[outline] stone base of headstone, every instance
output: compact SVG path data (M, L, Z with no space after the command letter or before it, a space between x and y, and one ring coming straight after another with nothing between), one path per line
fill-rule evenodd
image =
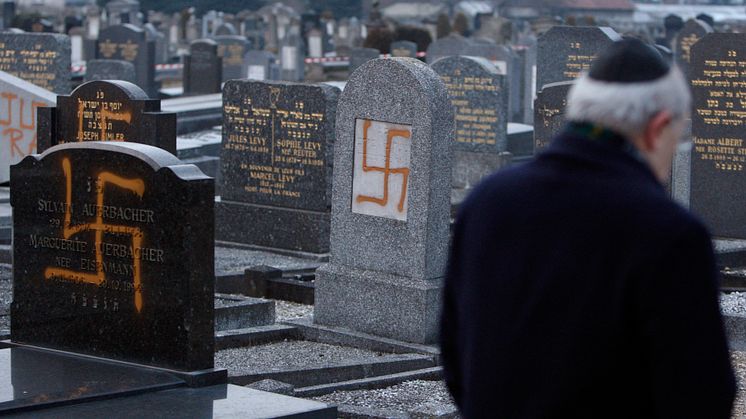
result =
M343 327L370 334L403 341L422 344L434 343L437 339L437 335L442 289L442 282L438 280L424 280L331 264L327 264L317 270L315 295L314 322L322 325Z
M458 203L462 201L466 194L484 178L494 172L511 164L512 158L512 154L507 152L499 153L486 153L455 151L452 169L452 184L451 203Z
M216 225L215 236L217 241L236 243L271 248L277 248L294 251L310 253L325 253L329 252L330 216L329 212L319 212L248 204L230 201L220 201L215 203L215 221Z

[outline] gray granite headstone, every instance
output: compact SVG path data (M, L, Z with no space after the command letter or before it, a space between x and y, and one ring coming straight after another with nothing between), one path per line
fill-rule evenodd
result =
M212 37L218 45L218 54L222 59L222 81L224 82L228 80L246 78L242 74L243 60L246 53L250 48L250 43L245 37L236 35L224 35Z
M145 31L147 40L154 42L155 46L155 63L159 64L168 63L168 47L166 39L164 34L156 29L156 27L152 23L148 23L142 26Z
M417 54L417 45L415 42L403 40L393 42L390 46L391 56L396 57L406 57L415 58Z
M520 116L517 120L525 124L533 125L534 121L534 101L537 91L536 83L537 73L537 53L536 42L526 45L516 46L514 50L517 55L519 64L519 68L521 79L518 85L520 88Z
M438 75L420 60L409 58L371 60L353 73L342 94L338 106L332 205L331 262L317 270L314 321L319 324L340 327L400 340L419 343L433 343L437 338L438 315L449 238L451 166L454 118L446 87Z
M692 45L690 66L691 86L693 95L692 112L692 130L693 148L691 160L691 210L704 220L714 236L725 238L746 239L746 212L743 207L746 199L746 105L743 101L743 88L746 84L746 74L743 70L743 63L746 59L746 34L710 33Z
M380 57L380 51L376 49L372 48L353 48L350 56L349 73L352 74L355 70L361 66L366 62Z
M279 66L275 55L267 51L261 51L253 50L246 53L244 60L242 75L241 79L264 80L279 80Z
M122 24L108 27L100 31L97 47L97 59L112 59L123 60L133 63L136 73L137 85L151 97L156 98L158 94L155 82L155 42L147 40L147 36L144 30L131 24Z
M481 57L451 56L439 60L432 64L433 70L441 77L447 88L452 105L454 109L456 125L453 145L454 153L452 172L453 201L460 201L465 191L471 189L484 177L508 163L510 159L500 153L507 151L507 131L508 87L505 76L500 74L497 68L486 59Z
M77 142L101 141L142 143L158 147L174 154L176 153L176 113L161 112L160 99L149 99L145 92L136 85L125 81L110 80L86 82L78 87L68 96L61 95L57 97L56 107L40 108L38 120L38 151L43 152L49 148L59 144Z
M462 36L457 34L452 34L439 39L433 42L428 46L426 54L426 60L429 65L441 58L456 55L464 55L464 52L470 47L470 41Z
M213 368L214 350L214 285L213 228L214 181L192 165L185 165L173 155L159 148L133 143L64 143L41 154L29 156L11 168L11 204L13 208L13 242L14 266L11 338L16 342L189 371Z
M211 94L220 92L223 72L222 60L218 54L218 45L213 39L201 39L192 42L190 45L190 53L184 57L183 83L184 89L184 94L189 95Z
M0 143L0 183L7 182L10 178L10 165L15 164L28 155L36 153L37 149L37 115L38 109L47 106L53 106L56 100L56 95L49 91L24 80L0 71L0 127L3 139Z
M231 80L225 84L223 92L223 136L221 156L222 185L221 202L216 203L217 240L272 248L313 253L326 253L329 249L329 237L332 164L335 116L339 89L326 85L313 85L282 82L264 82L248 80Z
M66 35L43 33L14 33L2 32L0 36L0 71L13 75L50 91L60 94L66 94L70 92L71 65L71 45L70 38Z
M567 97L570 89L573 85L575 81L567 81L547 84L537 95L534 105L534 149L535 153L540 151L548 146L554 136L560 132L565 123L565 113L567 102Z
M607 27L584 27L554 26L538 39L538 56L537 89L541 90L545 84L574 80L584 71L589 70L592 62L599 53L616 41L622 40L620 35L612 29Z
M99 80L120 80L132 83L136 83L136 75L133 63L122 60L95 59L87 61L84 82Z
M684 73L688 74L691 58L691 47L708 34L713 32L713 29L706 23L700 20L694 19L690 19L685 23L683 27L676 35L673 41L673 48L674 60Z
M281 76L282 80L293 81L303 81L305 74L305 52L303 40L298 34L292 33L285 37L280 48Z

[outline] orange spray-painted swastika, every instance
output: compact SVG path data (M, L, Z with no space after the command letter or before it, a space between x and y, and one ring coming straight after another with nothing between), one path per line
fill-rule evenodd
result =
M100 286L106 279L101 248L104 233L123 235L130 235L132 239L133 259L134 269L133 276L136 310L140 313L142 305L141 262L135 251L141 248L144 235L140 228L120 225L107 224L103 223L103 214L105 190L107 184L130 190L141 198L145 189L144 182L140 179L127 179L108 172L102 172L98 175L96 183L96 193L97 197L95 222L76 225L72 225L71 221L72 211L72 171L71 164L68 158L63 158L62 162L63 170L66 181L66 198L65 215L63 227L63 239L69 239L74 235L90 232L95 232L95 250L97 271L93 273L82 272L56 267L46 267L45 272L45 278L49 279L55 277L62 278L70 281L88 283Z
M381 206L386 206L389 198L389 178L391 174L402 174L402 188L397 209L400 213L404 211L404 205L406 201L407 193L407 187L410 168L390 168L391 163L392 145L394 137L401 137L406 139L410 139L411 135L410 131L401 129L392 129L387 131L385 158L384 167L369 166L367 162L368 152L368 131L373 122L369 120L364 120L363 127L363 153L362 168L363 172L380 172L384 174L383 185L383 196L379 198L369 196L359 195L355 198L358 203L369 202L377 204Z

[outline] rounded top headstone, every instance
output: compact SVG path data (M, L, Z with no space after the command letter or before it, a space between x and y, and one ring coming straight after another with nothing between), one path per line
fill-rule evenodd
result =
M105 89L107 91L111 91L112 88L115 88L132 100L145 100L149 99L148 95L138 86L130 82L121 80L95 80L80 85L69 95L72 97L77 97L95 95L95 92L101 89Z

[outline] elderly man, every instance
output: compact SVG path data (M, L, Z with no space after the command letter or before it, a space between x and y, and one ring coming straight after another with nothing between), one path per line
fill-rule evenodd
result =
M674 152L685 125L690 99L686 82L678 69L670 67L653 49L634 39L615 43L596 60L589 73L581 77L568 95L567 128L533 162L494 174L483 182L463 204L456 224L445 288L441 341L447 384L465 418L729 418L735 386L718 303L718 286L709 233L697 219L669 199L662 185L669 177Z

